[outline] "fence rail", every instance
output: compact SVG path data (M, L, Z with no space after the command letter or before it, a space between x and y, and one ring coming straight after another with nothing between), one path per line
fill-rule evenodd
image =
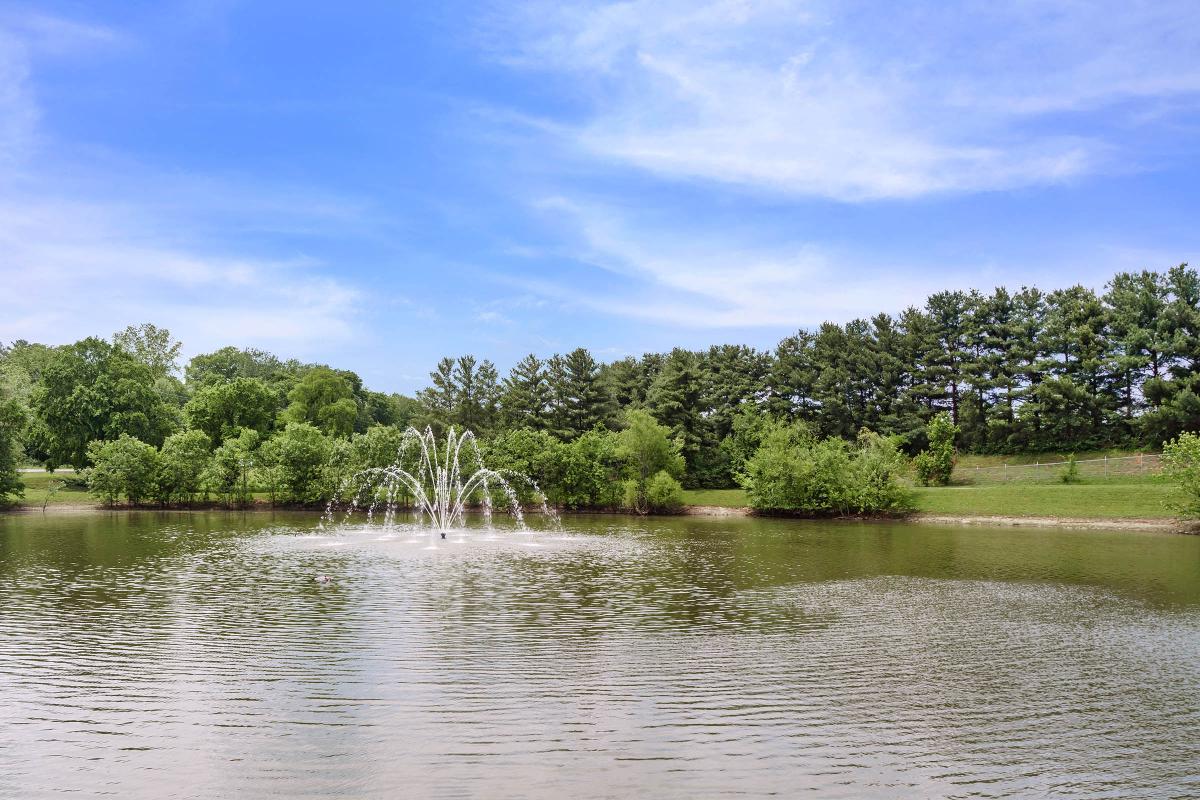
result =
M994 466L956 467L953 477L955 481L973 484L990 484L1010 482L1033 483L1058 483L1069 466L1070 460L1026 464L1006 464ZM1131 456L1109 457L1076 460L1078 475L1085 479L1115 479L1159 474L1163 466L1160 454L1139 454Z

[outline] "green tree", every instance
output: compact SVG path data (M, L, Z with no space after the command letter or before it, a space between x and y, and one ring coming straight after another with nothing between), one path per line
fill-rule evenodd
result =
M916 456L914 463L919 481L924 485L946 486L950 481L956 459L955 438L959 432L958 427L952 422L949 414L944 412L935 416L927 426L928 447Z
M699 486L697 472L701 450L706 438L706 424L701 403L702 391L701 376L695 354L677 347L670 353L650 388L646 401L646 407L657 420L668 428L687 464L685 475L689 486Z
M154 390L154 376L149 367L118 347L96 338L89 338L57 349L45 367L41 382L33 392L32 408L43 426L48 467L68 462L80 469L88 464L88 444L96 440L115 440L123 433L153 445L160 445L175 423L173 415Z
M155 486L155 478L158 465L158 452L155 447L126 434L122 434L113 441L92 440L87 447L87 457L93 466L85 472L89 490L111 507L123 495L131 505L136 505L151 496Z
M478 363L472 355L464 355L457 360L452 373L455 399L451 419L460 429L469 430L483 436L493 428L498 412L499 389L497 373L493 364L488 359Z
M305 422L291 422L260 448L260 458L265 468L277 470L276 475L267 479L276 481L285 498L290 502L302 504L312 504L327 500L332 496L335 489L333 471L334 443L315 426Z
M210 467L212 441L203 431L190 429L173 434L166 439L158 456L155 479L157 499L163 503L191 503L201 492Z
M431 426L439 430L446 428L455 423L458 404L458 393L455 375L455 360L447 357L440 360L430 375L432 386L418 392L417 399L422 408L418 427Z
M552 406L551 416L553 432L561 439L569 442L603 422L608 417L607 395L599 380L599 366L585 348L578 348L565 356L555 355L548 363L548 382L551 390Z
M625 427L618 435L617 457L624 463L627 480L626 489L626 505L641 514L649 510L648 487L651 479L656 473L663 471L676 478L684 472L685 464L677 443L670 438L670 429L658 423L647 411L633 408L625 413Z
M405 431L397 426L378 425L370 428L363 433L355 434L351 439L351 462L355 471L375 468L384 468L394 465L400 459L401 451L405 441Z
M1200 435L1190 433L1183 433L1163 445L1163 460L1164 474L1177 485L1180 491L1176 507L1181 516L1193 518L1200 517Z
M27 414L25 406L17 399L6 394L4 388L0 385L0 507L9 504L23 496L24 488L18 470L22 454L22 436L27 424Z
M513 367L503 383L500 402L501 416L504 426L511 430L526 428L532 430L545 430L548 426L547 414L550 403L550 393L544 363L533 354L529 354Z
M256 450L260 441L260 433L251 429L242 429L235 434L230 433L213 452L205 478L207 482L222 499L227 507L235 505L248 505L252 499L250 478L255 464Z
M113 335L113 343L148 367L156 379L165 377L178 369L178 361L182 344L174 340L169 330L147 323L135 326L131 325Z
M333 436L348 437L352 434L358 413L358 407L354 398L353 385L345 376L327 367L319 366L306 371L288 395L289 403L283 414L285 423L308 423Z
M242 429L252 429L260 433L269 431L278 409L277 395L261 379L237 377L225 382L214 382L200 387L183 408L190 425L204 432L214 442L219 444L227 435L235 435Z

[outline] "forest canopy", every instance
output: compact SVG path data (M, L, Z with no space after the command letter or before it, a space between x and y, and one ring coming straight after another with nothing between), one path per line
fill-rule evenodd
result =
M307 500L317 495L298 462L315 454L328 459L378 427L472 428L490 448L572 476L562 491L586 500L613 480L629 480L617 456L628 443L595 439L636 425L664 431L674 454L649 474L639 468L633 502L645 506L651 486L723 487L735 485L772 425L801 425L813 441L837 439L859 444L863 429L888 438L908 456L926 448L929 421L944 414L959 450L978 453L1069 452L1117 446L1158 447L1183 433L1200 431L1200 277L1183 263L1168 270L1118 273L1099 292L1081 285L1046 292L1036 288L937 292L920 307L796 331L768 352L737 343L600 362L585 348L547 357L529 354L503 375L491 361L470 354L444 358L431 370L429 385L414 397L371 391L354 371L284 359L262 350L228 347L179 363L180 346L166 329L147 324L57 347L21 341L0 346L0 468L6 471L0 491L20 491L11 474L17 462L90 467L98 452L127 453L131 464L146 456L129 439L163 452L176 470L161 496L193 495L200 485L183 462L199 451L219 455L224 470L216 483L232 491L239 483L239 452L274 456L273 486ZM598 465L592 474L571 466L586 450ZM577 451L540 458L554 444L577 445Z

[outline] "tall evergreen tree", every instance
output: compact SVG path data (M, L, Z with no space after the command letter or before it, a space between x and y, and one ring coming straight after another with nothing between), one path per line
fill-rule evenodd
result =
M610 416L606 394L599 381L599 365L585 348L578 348L564 356L555 354L548 363L548 379L552 401L551 419L553 433L563 440L570 441L605 421Z
M500 403L502 424L509 429L525 428L538 431L545 430L549 425L548 413L550 402L550 389L547 381L545 365L535 354L529 354L513 367L503 383Z
M701 412L702 388L700 370L694 353L676 347L667 357L648 394L646 405L657 421L669 429L686 462L685 485L694 486L699 485L700 453L705 440L705 420Z

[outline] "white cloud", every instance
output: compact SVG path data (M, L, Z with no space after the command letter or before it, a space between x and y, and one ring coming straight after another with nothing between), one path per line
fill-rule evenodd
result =
M589 280L587 290L574 287L570 278L511 281L558 304L656 323L701 329L810 328L828 320L841 323L882 313L897 315L909 306L921 306L932 293L949 289L988 291L1001 285L1013 290L1029 284L1049 290L1080 282L1100 291L1115 272L1134 269L1164 269L1180 261L1179 252L1163 249L1138 249L1106 242L1102 237L1045 248L1039 259L997 260L983 252L972 258L958 258L953 268L929 269L925 264L856 247L799 243L765 244L742 232L718 229L700 230L648 223L643 216L557 197L541 201L540 209L560 222L569 235L559 253L545 252L541 258L580 263L603 271L611 280ZM1047 275L1065 272L1069 277L1047 281Z
M990 190L1060 181L1105 168L1118 146L1095 123L1074 125L1064 114L1169 98L1195 104L1200 92L1200 13L1186 0L1143 2L904 3L882 6L802 0L629 0L599 3L526 3L503 31L517 43L502 54L512 65L571 74L590 106L582 121L558 127L582 152L674 177L697 178L843 200L914 197L938 192Z
M325 228L361 225L365 214L356 205L292 187L266 187L221 176L155 174L133 161L93 151L88 162L63 163L43 147L32 67L39 56L63 57L122 40L109 29L37 14L0 16L0 341L22 338L51 343L67 342L89 335L106 335L127 325L149 321L168 326L191 354L227 344L273 346L312 352L352 340L361 294L351 286L323 274L320 264L302 255L283 259L240 251L229 239L266 233L308 235Z
M609 291L568 289L564 281L517 281L522 287L561 302L610 314L696 328L792 328L873 315L884 310L898 311L910 304L921 304L930 292L945 288L946 276L914 277L914 270L897 270L885 264L869 265L863 257L809 244L774 246L751 244L717 232L683 234L637 224L610 210L557 198L542 202L541 208L567 224L573 234L562 255L613 274Z
M129 221L101 206L63 203L30 205L27 197L20 204L0 203L0 285L0 341L21 338L50 342L67 342L87 335L104 334L145 320L167 325L192 353L227 344L302 347L344 342L354 335L355 309L360 299L359 292L321 274L314 264L227 256L171 245L130 226Z

